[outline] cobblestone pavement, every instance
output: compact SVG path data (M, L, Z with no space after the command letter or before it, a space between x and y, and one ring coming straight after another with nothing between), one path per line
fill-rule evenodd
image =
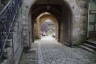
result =
M36 52L37 46L36 47L33 43L34 48L33 46L32 49L29 50L24 52L23 53L19 64L38 64L37 56Z
M50 37L45 37L48 39L43 38L42 40L38 41L37 40L38 46L38 64L96 64L96 56L93 54L89 52L79 48L70 48L62 45L55 40Z
M93 54L78 47L77 48L73 48L67 47L63 45L62 45L59 43L54 39L50 37L46 37L42 38L42 39L35 42L35 44L36 44L38 45L33 47L33 49L36 51L35 56L33 53L32 55L33 51L32 53L28 53L29 56L30 57L25 59L23 58L23 63L20 64L96 64L96 54ZM37 59L36 58L35 62L30 62L32 61L32 57L36 57ZM27 54L24 54L23 57L28 57L28 56L25 55Z

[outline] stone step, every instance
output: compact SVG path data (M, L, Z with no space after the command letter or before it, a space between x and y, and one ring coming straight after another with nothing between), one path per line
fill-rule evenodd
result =
M96 47L92 45L85 43L83 45L88 47L96 51Z
M89 44L96 45L96 41L92 40L87 40L86 42Z
M4 60L1 64L8 64L8 60L6 60L8 59Z
M96 53L96 51L95 51L92 49L86 46L82 45L80 45L80 47L90 52L95 53Z
M12 47L12 39L8 39L6 43L5 48Z
M0 35L1 36L0 39L6 39L6 36L8 39L12 39L13 38L13 32L0 32ZM8 36L8 37L7 36Z
M83 48L87 50L92 52L96 52L96 41L92 39L88 39L90 40L86 40L81 46Z
M12 52L11 51L12 43L11 45L12 39L8 39L6 42L5 47L3 50L3 55L0 57L1 61L0 62L4 63L2 64L8 64L4 62L6 61L5 60L9 59L7 58L10 57L10 56Z
M1 56L0 57L0 64L4 63L2 64L6 63L5 62L8 58L4 55L3 55Z
M12 52L12 48L10 47L8 47L4 49L4 52L2 57L0 58L3 60L0 61L1 63L0 64L8 64L9 60L8 59L13 55Z

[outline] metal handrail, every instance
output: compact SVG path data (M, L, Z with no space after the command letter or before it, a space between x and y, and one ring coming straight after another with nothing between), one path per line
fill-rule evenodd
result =
M1 10L0 15L2 15L2 14L6 9L8 6L8 4L9 6L12 0L9 0L9 1L3 9Z
M12 28L12 30L15 22L16 17L18 14L17 14L18 12L17 12L19 10L19 8L21 5L22 4L22 0L10 0L7 5L3 8L3 10L0 12L0 23L2 23L3 25L2 25L4 29L3 30L5 30L5 31L8 30L7 33L9 33L7 35L6 34L1 36L1 37L7 36L5 37L5 39L1 39L1 41L3 41L3 45L2 45L3 47L1 48L2 50L1 50L0 59L2 56L4 52L4 49L6 45L6 42L7 42L9 36ZM8 22L9 24L8 25L9 27L5 28L7 25L4 25L4 23ZM4 20L2 21L2 19ZM9 13L9 12L11 12ZM8 21L8 20L10 20ZM6 26L4 27L4 26ZM0 30L1 31L1 30Z

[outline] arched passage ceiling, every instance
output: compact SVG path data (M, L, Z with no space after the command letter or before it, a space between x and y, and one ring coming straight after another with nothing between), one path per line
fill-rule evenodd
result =
M32 19L36 19L37 16L44 12L49 12L54 15L57 19L61 19L62 17L66 17L67 16L68 17L70 13L71 16L72 12L71 14L71 9L67 2L63 0L37 0L32 6L30 11L32 16L31 15Z
M41 16L37 19L39 20L43 18L44 20L49 19L53 20L53 23L58 23L57 20L53 15L49 14L46 14ZM40 23L46 22L44 21L40 21Z

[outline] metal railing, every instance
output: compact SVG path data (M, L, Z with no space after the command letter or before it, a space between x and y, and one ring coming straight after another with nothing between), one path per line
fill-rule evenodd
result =
M4 53L5 53L4 50L8 39L11 38L12 38L12 33L11 32L15 29L13 29L16 21L15 20L17 15L18 17L18 11L20 7L22 4L22 0L10 0L8 3L3 9L0 13L0 58L1 60Z

